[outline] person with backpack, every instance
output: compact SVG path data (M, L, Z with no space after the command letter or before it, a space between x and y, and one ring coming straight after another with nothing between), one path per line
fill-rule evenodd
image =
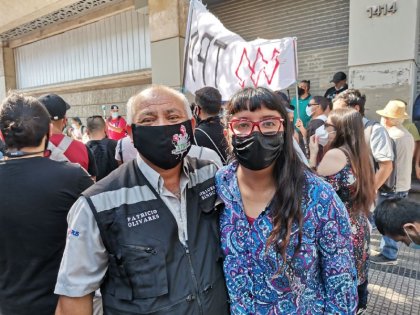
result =
M406 105L403 101L397 100L390 100L384 109L376 111L381 117L381 125L384 126L395 144L396 149L395 170L395 185L388 191L381 191L380 194L379 204L386 199L398 197L401 198L406 198L411 187L412 160L414 152L415 145L413 136L409 132L402 124L405 119L410 118L406 112ZM398 245L396 241L384 235L381 241L381 253L371 258L372 263L387 265L397 265Z
M48 150L51 151L50 159L57 161L65 161L75 163L77 163L85 169L94 180L96 178L97 172L95 160L91 151L81 142L73 139L63 134L63 130L66 125L67 120L66 115L67 110L70 109L70 105L59 96L55 94L48 94L42 96L38 99L46 108L50 115L52 127L51 130L51 136L49 137Z
M91 149L95 159L97 167L97 175L96 179L100 180L105 177L114 170L118 167L118 164L114 157L115 157L115 153L117 144L117 141L107 138L106 129L106 125L105 121L102 116L96 115L87 118L87 133L89 140L86 145L90 149Z

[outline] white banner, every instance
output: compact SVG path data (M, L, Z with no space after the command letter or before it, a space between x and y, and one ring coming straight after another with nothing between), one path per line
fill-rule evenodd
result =
M211 86L219 89L222 95L223 100L228 100L235 92L244 87L251 86L261 86L276 90L285 89L296 82L297 74L296 42L295 38L286 38L275 40L258 39L253 41L247 42L238 35L226 29L220 21L206 9L202 3L196 0L192 0L189 18L190 27L187 31L185 52L184 81L185 88L192 93L205 86Z

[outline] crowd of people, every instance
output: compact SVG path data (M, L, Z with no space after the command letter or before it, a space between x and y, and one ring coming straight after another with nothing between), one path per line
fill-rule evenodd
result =
M286 94L261 87L240 89L222 108L221 94L213 86L197 90L192 104L179 91L160 85L149 87L130 98L126 106L126 118L121 117L118 106L112 104L110 118L97 115L86 118L86 127L78 117L67 119L68 103L55 93L36 98L12 93L0 104L0 127L4 158L0 162L0 186L3 204L0 213L0 315L171 314L235 315L264 314L362 314L367 309L369 264L397 264L398 242L420 244L420 205L407 198L413 176L420 177L420 137L416 128L407 124L406 104L400 100L392 100L377 112L382 118L380 123L364 117L366 98L359 90L348 89L345 72L338 72L332 78L334 85L322 96L311 96L309 79L299 82L299 94L290 101ZM370 255L370 231L376 227L383 236L380 254Z

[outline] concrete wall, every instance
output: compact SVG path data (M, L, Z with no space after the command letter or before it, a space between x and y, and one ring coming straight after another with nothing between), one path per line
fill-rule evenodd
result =
M15 69L13 51L11 48L3 47L0 46L0 102L5 98L9 90L16 88Z
M126 116L126 104L129 98L147 87L147 85L138 85L134 86L97 90L73 93L58 93L62 98L71 105L71 109L67 113L67 117L72 117L76 116L81 118L84 123L86 118L93 115L103 115L101 106L106 104L107 108L106 111L108 117L110 113L110 106L114 104L118 105L122 116Z
M390 14L369 17L367 10L369 6L382 5L390 5L394 1L386 0L372 0L368 2L364 0L351 0L350 4L349 59L349 86L359 89L367 95L367 116L377 118L375 111L385 106L389 99L399 98L409 102L409 113L411 108L416 89L416 77L417 71L415 61L417 57L417 45L419 9L420 0L403 0L397 1L397 12Z

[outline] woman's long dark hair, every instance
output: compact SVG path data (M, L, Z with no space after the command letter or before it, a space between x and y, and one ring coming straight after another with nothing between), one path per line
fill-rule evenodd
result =
M241 90L234 95L227 105L227 114L230 116L242 111L249 111L253 112L260 109L264 106L268 109L278 111L284 120L284 142L282 151L275 163L273 175L276 183L276 192L274 196L271 210L271 214L273 222L273 229L267 240L267 246L273 245L274 249L280 254L286 263L286 249L289 243L293 223L297 222L299 226L298 242L296 250L300 247L302 236L302 228L303 218L301 208L302 193L305 182L305 177L304 173L305 167L298 156L293 146L293 127L291 122L289 121L285 105L278 97L275 93L265 88L259 87L257 88L246 88Z
M329 146L329 149L334 148L343 148L347 155L354 174L356 178L354 195L352 196L353 208L348 211L362 212L368 215L375 198L374 175L370 160L369 149L366 143L364 133L364 127L361 114L357 111L351 108L333 110L329 115L329 119L336 130L336 134L334 139Z

